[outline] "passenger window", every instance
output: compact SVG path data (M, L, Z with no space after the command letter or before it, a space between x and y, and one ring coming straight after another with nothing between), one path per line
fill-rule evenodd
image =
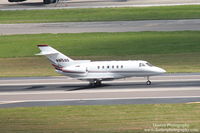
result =
M119 68L117 64L116 68Z
M114 66L111 67L114 69Z
M123 68L123 65L121 65L121 68Z
M100 69L100 66L98 66L98 69Z
M104 66L102 66L102 69L104 69Z
M109 66L106 67L109 69Z

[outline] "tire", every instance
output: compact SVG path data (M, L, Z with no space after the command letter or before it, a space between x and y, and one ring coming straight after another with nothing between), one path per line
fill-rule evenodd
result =
M52 3L56 3L56 0L53 0Z
M147 85L151 85L151 81L148 80L146 83Z
M49 4L54 3L57 1L55 0L43 0L44 5L45 4Z

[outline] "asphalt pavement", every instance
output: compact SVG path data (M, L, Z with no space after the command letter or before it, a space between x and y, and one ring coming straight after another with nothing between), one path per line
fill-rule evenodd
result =
M200 102L200 73L194 73L192 74L166 74L162 76L151 77L152 85L145 85L146 79L144 78L132 78L110 81L103 82L103 85L100 87L93 88L89 86L87 82L76 80L70 78L64 77L45 77L23 78L0 78L0 107L20 107L41 106L64 105L84 105L125 104L141 104L174 103Z
M51 33L74 33L95 32L129 32L150 31L183 31L188 30L199 31L200 29L200 19L187 19L185 20L156 20L136 21L117 21L97 22L73 22L53 23L40 23L12 24L0 24L0 35L25 34L30 34Z

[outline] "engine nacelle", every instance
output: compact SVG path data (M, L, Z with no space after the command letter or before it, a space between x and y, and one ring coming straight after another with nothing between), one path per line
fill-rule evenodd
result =
M86 67L78 65L72 65L74 66L65 67L62 69L64 72L75 73L79 74L88 72L86 71Z

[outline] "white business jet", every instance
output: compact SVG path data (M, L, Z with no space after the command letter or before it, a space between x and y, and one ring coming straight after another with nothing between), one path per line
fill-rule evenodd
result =
M101 81L105 81L124 78L131 77L147 77L147 81L146 84L150 86L151 82L149 79L150 76L153 76L162 74L166 72L164 69L157 67L152 65L146 61L138 60L118 61L100 61L80 60L74 60L66 56L55 49L47 45L38 45L38 46L41 51L40 53L35 55L45 55L49 60L55 68L58 73L74 78L80 80L84 80L89 81L91 86L99 86L101 85Z

